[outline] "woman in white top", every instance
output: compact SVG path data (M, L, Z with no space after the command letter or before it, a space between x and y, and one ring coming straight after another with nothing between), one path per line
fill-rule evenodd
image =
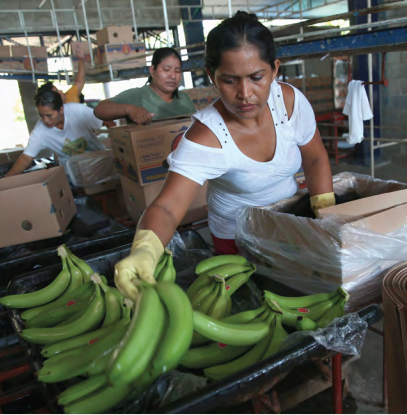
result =
M94 130L102 127L103 122L94 116L92 109L82 104L76 103L69 103L64 105L60 94L52 90L39 89L34 100L40 119L37 123L30 136L28 144L23 153L17 160L6 176L10 176L20 174L31 165L33 160L41 150L47 148L58 154L60 164L65 165L66 161L73 155L98 150L102 150L106 147L98 140Z
M208 34L206 48L206 70L220 97L214 104L193 117L194 122L182 139L177 149L168 158L170 172L161 193L147 209L139 223L130 256L117 264L115 279L117 286L126 297L135 298L137 294L133 279L154 282L153 275L156 264L201 185L209 179L208 195L209 223L217 254L237 253L234 237L237 209L244 206L266 205L294 194L298 190L293 176L302 164L305 174L312 206L315 210L335 203L329 161L317 128L313 111L309 103L300 91L288 85L275 82L279 65L271 32L257 20L255 15L239 11L234 17L225 20Z

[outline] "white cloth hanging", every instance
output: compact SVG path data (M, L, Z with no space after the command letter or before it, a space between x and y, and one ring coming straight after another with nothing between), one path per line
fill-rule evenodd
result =
M348 115L349 119L349 136L347 139L348 143L353 144L360 143L364 138L363 134L364 130L363 121L371 119L373 116L365 89L361 81L352 80L348 86L348 92L343 110L343 114Z

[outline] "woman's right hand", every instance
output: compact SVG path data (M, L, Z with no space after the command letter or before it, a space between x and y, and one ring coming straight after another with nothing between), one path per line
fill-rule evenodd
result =
M132 105L128 105L126 108L126 116L131 119L134 123L143 125L150 124L152 121L152 117L156 114L152 113L151 113L144 109L144 108Z

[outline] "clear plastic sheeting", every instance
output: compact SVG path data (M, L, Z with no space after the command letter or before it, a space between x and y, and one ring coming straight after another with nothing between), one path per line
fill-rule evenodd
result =
M112 150L107 149L105 150L95 151L82 154L78 154L71 157L68 160L65 167L70 179L74 186L83 187L98 185L119 178L115 170L114 160Z
M368 326L367 322L359 317L358 313L350 313L343 317L335 319L328 327L314 331L301 331L295 332L290 335L283 341L280 350L297 343L301 341L306 337L311 336L320 344L329 350L348 355L360 356L366 333Z
M381 295L381 281L386 270L393 265L407 258L407 228L406 223L395 231L387 234L376 233L371 230L364 219L347 222L339 216L331 216L318 220L286 214L308 192L304 189L292 197L264 207L247 207L240 210L237 217L236 240L242 254L260 266L258 272L283 284L291 286L306 294L333 290L340 285L348 291L351 296L346 310L353 310ZM356 191L360 198L406 189L407 185L393 181L386 181L374 179L369 176L347 173L334 176L334 193L340 196Z

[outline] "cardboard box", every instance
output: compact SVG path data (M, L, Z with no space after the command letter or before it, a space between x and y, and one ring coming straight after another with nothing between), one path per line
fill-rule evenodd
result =
M128 69L133 68L142 67L146 66L146 57L141 57L139 56L145 54L145 46L142 42L140 43L112 44L108 44L98 47L97 52L97 61L99 65L108 64L115 61L119 60L138 56L138 58L123 62L116 63L112 63L112 69Z
M407 229L405 225L407 216L407 190L402 190L363 198L363 192L370 191L375 193L389 191L393 183L376 180L372 184L365 180L366 186L357 183L356 187L361 193L362 199L321 210L322 220L315 220L275 211L272 209L291 205L281 201L274 205L262 207L248 207L238 218L237 240L240 247L255 258L256 262L270 269L271 278L290 285L295 284L298 289L307 294L332 290L341 285L351 293L348 310L357 308L380 296L381 282L385 271L397 262L405 260ZM403 188L403 184L394 182L399 188ZM329 219L328 212L335 215ZM335 192L341 189L337 187Z
M186 93L190 98L194 104L195 107L198 111L204 109L217 99L220 95L214 90L213 85L206 87L202 87L182 90L182 92Z
M6 46L0 45L0 70L7 69L11 69L11 51L10 46Z
M153 122L152 124L144 126L131 124L109 129L110 136L116 169L119 174L127 177L143 186L150 183L164 180L167 174L168 169L162 165L166 160L169 154L176 148L184 133L191 124L191 119L186 117L169 120Z
M0 179L0 227L1 231L0 238L0 247L12 245L61 236L77 211L74 199L63 167L57 167Z
M85 70L88 69L92 68L92 63L91 54L94 54L95 49L90 50L88 42L72 42L71 49L71 62L73 71L77 72L79 63L79 59L77 55L77 48L80 48L84 54ZM97 62L94 63L97 64Z
M29 55L28 47L24 46L11 46L11 61L12 69L28 71L32 71L31 61ZM30 48L34 70L40 72L47 72L48 70L47 57L48 59L47 51L46 47L37 47L31 46Z
M218 92L215 90L213 85L209 85L211 86L201 88L197 88L198 97L199 105L199 110L201 110L205 108L214 102L219 96Z
M132 26L128 25L118 25L116 26L112 25L104 28L96 32L97 42L97 46L102 46L106 44L120 44L124 43L128 44L133 42L133 31Z
M110 191L115 190L119 187L120 187L120 181L117 177L117 179L113 179L96 185L91 186L87 186L83 188L86 195L91 195L98 194Z
M192 88L190 89L185 89L180 92L182 92L188 95L191 100L193 103L197 111L198 109L199 111L199 100L198 95L197 88Z
M81 187L91 186L104 183L116 179L118 180L118 176L115 170L113 154L112 150L108 149L103 150L93 151L81 154L74 155L70 157L65 166L67 172L73 185Z
M160 192L165 181L160 181L143 186L133 181L126 177L121 176L120 180L122 187L126 208L129 215L136 224L146 208L153 202ZM180 225L184 225L208 218L207 217L207 203L206 199L207 187L207 181L200 189L197 195L180 224Z

